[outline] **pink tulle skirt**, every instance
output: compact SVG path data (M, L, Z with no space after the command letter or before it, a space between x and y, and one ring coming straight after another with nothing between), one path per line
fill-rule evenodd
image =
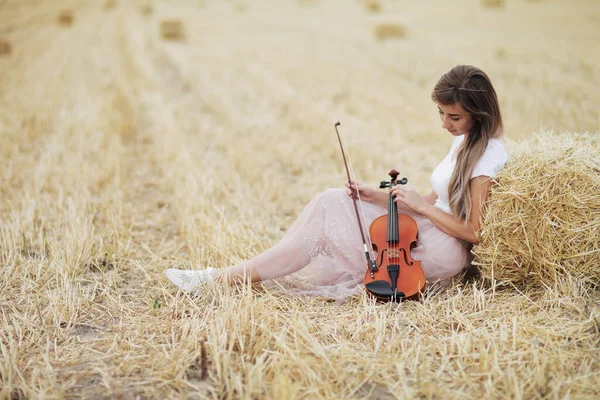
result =
M364 290L363 279L366 269L365 254L352 200L347 194L345 189L330 189L318 195L307 205L279 243L264 253L247 262L240 264L239 267L255 269L268 287L280 287L297 294L326 297L337 300L343 300ZM425 217L411 213L404 213L415 219L418 226L417 246L411 252L413 259L420 260L429 284L446 285L450 283L451 278L459 274L471 264L470 244L446 234ZM367 230L373 220L387 212L387 208L363 202L362 211L364 216L363 227Z

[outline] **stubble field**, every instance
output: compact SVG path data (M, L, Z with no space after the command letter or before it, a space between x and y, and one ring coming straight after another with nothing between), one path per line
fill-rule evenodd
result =
M498 92L505 121L505 139L509 152L540 131L600 133L600 2L507 0L502 8L486 7L479 1L222 1L8 1L0 2L0 38L11 43L11 54L0 54L0 262L0 398L373 398L528 398L597 398L600 394L600 294L576 279L553 287L527 288L488 285L478 279L458 283L446 291L433 293L420 302L378 306L362 295L339 304L321 299L287 296L259 287L212 287L194 298L180 292L163 277L166 268L225 267L258 254L275 244L312 196L326 189L343 185L345 174L333 125L339 119L357 179L376 184L394 166L422 193L430 191L429 175L446 153L453 138L443 130L429 93L440 75L458 64L474 64L488 73ZM158 27L164 19L181 19L183 40L164 40ZM399 24L405 33L388 39L377 38L377 27L385 23ZM72 11L72 24L56 21L62 10Z

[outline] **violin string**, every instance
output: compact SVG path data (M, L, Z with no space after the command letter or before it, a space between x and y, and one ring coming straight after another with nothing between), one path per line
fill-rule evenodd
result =
M391 218L393 210L393 206L394 202L393 196L390 192L388 195L389 200L388 203L388 219L387 236L388 238L392 238L393 226L392 227L393 222L393 218ZM388 264L389 265L391 261L392 256L391 258L390 251L394 249L393 248L393 242L392 245L392 249L390 250L390 242L386 241ZM390 191L392 187L391 185L392 181L390 179Z
M398 258L398 252L400 249L399 242L398 221L398 204L395 202L393 202L393 219L392 217L393 225L393 229L394 241L393 245L394 251L394 256Z
M395 232L397 232L396 227L396 223L397 219L394 212L396 209L396 203L392 198L390 214L391 214L390 222L391 230L391 236L389 236L393 238L392 244L391 242L392 248L392 254L389 261L390 265L392 262L392 260L396 254L395 251L397 250L396 248L396 244L397 244L395 240L396 237Z
M392 240L390 243L391 247L391 251L390 256L388 262L388 264L392 264L393 252L395 249L395 243L393 239L394 227L394 221L393 214L395 202L392 196L392 200L390 204L390 208L389 212L390 216L389 221L390 221L389 225L390 233L390 238L392 238Z
M364 234L368 245L368 250L371 257L376 261L376 255L374 255L374 252L369 230L367 226L362 200L360 194L358 190L356 190L359 212L359 217L365 230ZM346 151L347 164L351 179L354 183L356 181L355 174L353 169L353 165L350 154ZM348 149L348 146L344 138L341 138L344 148Z

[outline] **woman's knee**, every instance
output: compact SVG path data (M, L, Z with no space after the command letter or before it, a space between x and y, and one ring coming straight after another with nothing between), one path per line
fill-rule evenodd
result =
M349 197L347 193L346 189L340 188L330 188L321 193L320 196L323 196L329 199L340 200L348 199Z

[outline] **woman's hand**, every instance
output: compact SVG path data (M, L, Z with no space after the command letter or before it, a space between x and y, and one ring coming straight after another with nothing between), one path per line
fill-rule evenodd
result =
M421 195L417 192L413 188L396 185L390 189L390 193L394 194L394 201L400 206L404 205L409 209L418 214L423 214L424 209L430 204L425 197Z
M345 185L347 189L347 193L351 198L353 197L359 199L355 192L358 192L361 200L368 202L373 202L378 192L374 189L370 187L359 181L350 181L350 183L347 181Z

